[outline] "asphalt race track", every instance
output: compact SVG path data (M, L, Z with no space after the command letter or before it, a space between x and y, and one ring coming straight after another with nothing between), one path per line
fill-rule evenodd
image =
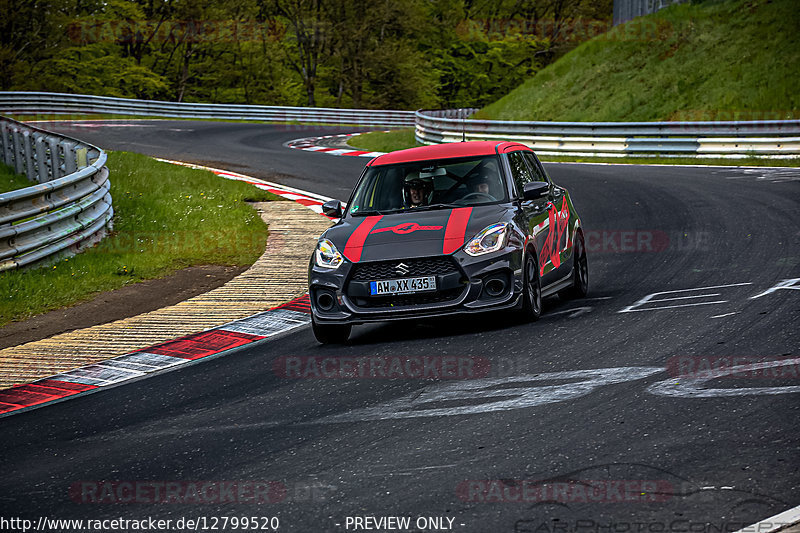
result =
M279 531L390 531L389 522L356 521L356 517L410 517L410 531L627 533L632 532L731 532L800 505L800 241L800 169L790 170L547 164L552 179L569 189L587 230L591 297L577 301L546 300L544 317L535 324L519 324L512 315L498 314L461 319L355 327L348 346L321 347L308 327L214 360L0 420L0 515L27 518L206 520L202 524L233 532L231 517L279 517ZM356 130L177 121L133 123L129 126L54 128L103 147L213 165L344 199L367 160L289 150L281 144L295 138ZM474 379L314 378L307 361L344 361L359 357L420 361L445 355L488 364L488 371ZM770 362L733 375L679 376L676 367L692 368L734 357ZM268 500L255 504L251 493L221 488L223 482L271 482ZM152 497L147 487L177 481L174 502ZM186 482L216 482L217 497L198 498ZM301 375L291 373L286 363L302 356Z

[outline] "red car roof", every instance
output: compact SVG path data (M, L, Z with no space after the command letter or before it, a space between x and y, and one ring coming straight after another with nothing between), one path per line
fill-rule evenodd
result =
M394 164L429 160L492 155L513 150L531 150L521 143L489 141L473 141L465 142L438 144L395 151L377 157L370 162L370 166Z

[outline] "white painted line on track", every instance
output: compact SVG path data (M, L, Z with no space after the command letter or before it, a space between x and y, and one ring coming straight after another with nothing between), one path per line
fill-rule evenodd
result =
M710 317L712 319L714 319L721 318L738 314L738 312L730 312L732 313L727 313Z
M647 295L631 305L627 306L617 313L623 313L645 311L652 311L664 309L671 309L685 307L726 303L728 300L720 300L708 302L702 302L690 303L679 305L651 307L652 308L640 308L641 306L649 304L653 302L659 302L686 299L694 298L715 297L721 294L715 293L678 297L659 299L653 299L657 296L695 291L711 289L716 289L745 286L754 284L750 282L739 283L711 286L658 292Z
M774 533L793 525L800 523L800 506L797 506L772 517L766 519L739 530L734 533Z

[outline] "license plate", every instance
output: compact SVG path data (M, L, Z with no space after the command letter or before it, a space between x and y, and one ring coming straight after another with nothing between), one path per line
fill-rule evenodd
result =
M435 276L420 277L377 281L370 282L371 295L379 295L406 294L419 292L436 291L436 283Z

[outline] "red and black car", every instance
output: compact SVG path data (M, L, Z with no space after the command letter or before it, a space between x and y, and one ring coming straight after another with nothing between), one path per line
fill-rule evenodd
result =
M335 200L324 204L324 213L341 220L322 234L310 262L309 283L314 334L321 343L346 342L353 325L376 321L417 318L515 308L531 321L541 315L542 298L557 293L563 297L585 297L588 287L588 269L582 225L567 190L553 183L532 150L522 144L507 142L467 142L412 148L383 155L369 161L346 206Z

